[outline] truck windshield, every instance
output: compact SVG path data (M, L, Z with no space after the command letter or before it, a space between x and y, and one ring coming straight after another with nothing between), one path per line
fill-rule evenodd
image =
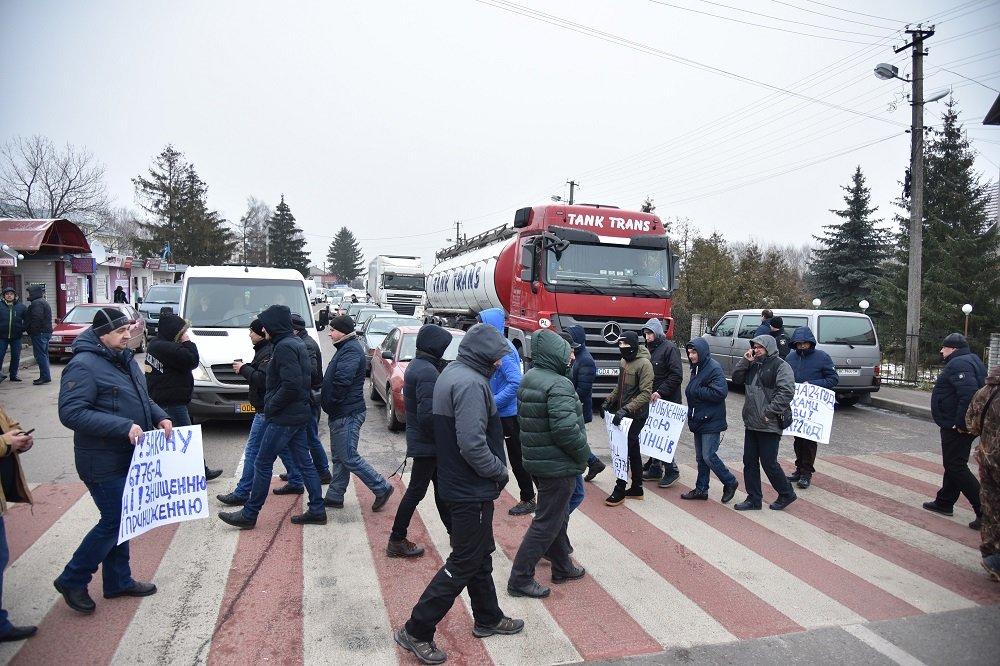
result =
M601 288L614 287L628 287L631 282L636 286L654 290L665 290L669 282L669 264L666 250L661 250L623 246L573 243L562 254L558 261L553 253L549 251L547 259L547 281L551 284L581 284L585 281Z
M205 278L189 278L185 296L183 317L194 327L211 328L246 328L261 311L274 304L287 305L291 312L303 315L308 328L313 328L313 321L303 282L291 280L271 279Z
M388 273L383 275L383 289L402 290L425 291L425 277L422 275L404 275Z
M158 285L150 288L147 293L144 299L144 303L165 303L169 304L174 303L178 303L180 299L181 285Z

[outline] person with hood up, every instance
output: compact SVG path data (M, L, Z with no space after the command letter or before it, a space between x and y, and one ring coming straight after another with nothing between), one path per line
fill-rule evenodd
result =
M156 337L149 343L144 359L147 387L150 397L166 412L174 427L192 426L192 421L188 409L193 393L194 382L192 372L199 364L198 348L188 335L189 323L173 313L163 313L159 320ZM206 480L213 480L223 473L223 469L209 469L206 463L204 467Z
M613 424L618 426L626 416L633 419L627 435L629 460L632 484L626 490L626 482L618 479L613 493L604 501L607 506L620 506L626 498L642 500L644 495L642 485L643 477L642 460L639 448L639 435L648 417L649 406L653 388L654 374L648 350L639 344L638 334L634 331L626 331L618 341L621 358L619 378L615 388L601 406L601 418L605 417L606 412L614 412Z
M789 339L784 329L782 316L774 316L769 321L769 330L768 334L774 338L780 358L785 359L790 351L791 347Z
M525 469L523 464L518 416L517 392L523 375L520 355L508 340L508 352L500 366L492 376L490 382L497 408L503 427L508 459L519 489L519 502L508 510L509 515L518 516L532 514L536 509L534 485L530 475ZM506 316L503 310L498 307L481 311L479 318L484 324L491 326L503 336L506 323Z
M524 536L513 562L507 588L510 595L540 598L548 596L551 590L535 581L535 567L542 556L548 557L552 565L552 582L558 584L582 578L586 570L574 565L570 557L571 547L567 532L571 500L590 454L581 403L571 382L566 375L573 358L571 346L557 334L547 329L535 334L533 342L533 367L525 374L518 391L519 415L525 468L538 482L538 505L531 524Z
M975 436L969 432L965 416L973 396L984 385L987 373L985 365L970 349L965 336L960 333L952 333L944 338L940 352L944 362L944 366L934 385L931 396L932 418L939 427L944 471L942 485L934 500L923 503L923 509L949 516L953 515L953 506L963 493L975 511L976 519L968 525L973 529L980 529L980 484L967 465Z
M991 370L985 381L985 385L976 392L964 417L971 435L981 437L976 456L979 467L981 486L980 494L981 506L980 520L982 565L994 581L1000 581L1000 397L1000 364Z
M122 513L122 499L135 447L144 432L158 428L164 430L167 438L172 437L172 424L165 411L150 398L143 373L128 346L132 321L120 310L108 307L97 310L91 327L77 337L72 346L73 355L62 373L58 405L59 421L73 432L75 467L100 512L98 523L89 531L54 584L70 608L85 614L93 613L96 607L87 589L94 573L101 566L104 598L149 596L156 592L156 585L132 579L129 561L129 541L117 544Z
M26 433L17 421L12 418L0 406L0 600L3 592L3 574L10 560L4 515L7 510L8 502L26 503L32 506L32 497L20 461L20 455L30 450L34 443L33 435ZM0 642L14 642L24 640L36 634L37 626L15 626L10 622L8 612L0 602Z
M218 513L222 521L241 529L254 529L258 516L267 498L275 459L283 449L290 448L302 473L308 496L307 511L290 517L293 524L326 524L327 519L319 477L310 457L307 444L309 421L312 417L310 404L311 364L305 345L293 334L290 309L284 305L272 305L262 312L259 317L265 335L273 345L271 360L267 368L264 402L265 427L254 465L254 477L249 496L241 511Z
M524 622L507 617L500 608L492 575L492 553L495 549L493 530L494 503L509 480L504 451L503 429L489 380L509 352L509 343L494 327L478 323L465 334L459 346L457 358L446 367L435 384L433 400L434 434L438 463L438 486L441 499L448 504L451 515L451 553L422 594L405 625L394 633L394 641L426 664L442 664L448 657L434 642L436 628L464 589L468 589L474 621L473 635L482 638L496 634L511 635L523 630Z
M764 309L761 313L761 322L754 333L754 337L771 334L770 320L774 315L771 309Z
M448 505L441 499L437 478L437 464L434 434L433 397L435 385L441 371L446 365L443 356L453 339L452 334L442 327L432 324L422 326L417 335L415 357L408 365L405 372L403 393L406 413L406 455L413 458L410 481L398 507L386 550L388 557L416 557L424 554L424 549L406 538L409 524L418 504L425 497L430 483L434 483L434 499L443 524L450 534L451 517Z
M582 406L584 422L589 424L593 419L593 386L597 373L596 363L586 344L586 334L583 326L575 325L566 329L573 341L573 351L575 359L572 366L571 377ZM592 451L588 460L588 468L585 480L592 481L598 474L606 469L606 465Z
M26 306L17 301L15 288L7 286L2 293L3 298L0 302L0 381L7 377L2 374L2 366L8 347L10 348L9 377L12 382L22 382L18 376L21 350L22 338L24 331L24 321Z
M654 379L651 403L662 399L679 404L683 403L681 387L683 379L683 370L679 353L675 345L666 338L661 321L655 317L647 321L642 330L654 372ZM644 466L643 480L658 481L658 487L666 488L672 485L680 477L676 459L670 463L663 463L659 460L651 457Z
M113 303L124 304L128 303L128 298L124 289L120 284L116 288L113 294Z
M753 338L750 347L734 368L732 380L734 384L745 387L745 396L742 414L745 428L744 447L744 478L748 495L746 500L734 506L737 511L762 509L762 492L760 472L762 466L779 497L769 508L781 511L798 498L776 459L783 430L792 423L791 404L795 390L794 376L789 365L779 355L774 336L766 335Z
M720 364L711 357L709 345L705 338L699 337L690 341L685 347L691 368L691 377L685 390L688 407L688 426L693 435L698 469L698 474L695 488L681 495L682 500L707 500L710 481L710 472L714 472L723 484L722 503L728 503L734 496L739 484L736 478L717 454L721 441L722 432L728 429L725 403L728 391L725 375Z
M839 382L839 377L832 359L825 351L816 349L817 342L810 328L805 325L795 329L791 342L794 351L789 354L785 360L791 366L796 383L806 383L832 390ZM811 485L811 478L815 471L814 465L819 444L812 440L794 437L794 449L796 454L795 473L787 477L790 482L795 482L799 488L806 489Z
M51 379L48 353L50 340L53 329L53 325L51 308L44 297L44 284L33 284L27 290L29 303L24 316L24 325L25 331L32 341L33 354L39 370L39 378L33 381L34 386L50 383Z

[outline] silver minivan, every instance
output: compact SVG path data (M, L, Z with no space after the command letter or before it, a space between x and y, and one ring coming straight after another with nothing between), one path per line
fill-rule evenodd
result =
M871 319L865 314L835 310L773 309L774 315L782 318L784 329L790 340L798 327L807 326L812 330L817 340L817 347L827 352L832 358L839 376L839 383L835 390L839 404L855 404L864 394L878 391L880 383L881 350ZM761 310L730 310L702 336L708 341L712 355L722 366L727 378L731 379L735 365L748 349L755 332L761 322Z

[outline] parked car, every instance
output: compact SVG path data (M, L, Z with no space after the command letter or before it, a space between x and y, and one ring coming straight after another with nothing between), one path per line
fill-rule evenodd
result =
M370 398L375 401L385 402L386 411L386 423L389 430L394 431L401 429L405 424L405 408L402 395L404 374L409 362L416 356L416 340L420 326L401 326L390 331L372 358ZM454 338L442 357L448 362L457 358L458 347L465 332L455 329L448 329Z
M372 357L376 350L382 343L386 337L394 328L402 326L421 326L422 321L414 317L399 315L393 311L387 310L379 310L373 317L369 318L362 328L357 332L368 358L368 364L366 374L370 374Z
M790 339L798 327L807 325L817 338L817 348L826 351L834 361L840 380L835 390L839 404L854 405L863 395L878 391L880 386L881 349L871 319L863 313L832 310L789 309L785 310L773 309L774 315L782 318L785 332ZM727 378L731 380L733 368L749 347L750 341L761 322L760 309L752 310L735 310L728 312L704 334L713 356L722 366Z
M376 306L365 303L352 303L347 309L347 315L353 318L357 326L358 322L358 315L363 310L381 310Z
M138 352L145 351L145 341L146 323L143 316L129 304L115 303L89 303L75 306L67 312L65 317L57 319L49 344L49 355L50 361L56 362L72 354L71 347L77 336L89 328L98 310L105 307L118 309L125 313L132 321L131 336L128 347Z
M162 308L169 307L175 314L179 312L179 307L182 285L178 283L154 285L147 290L146 294L142 297L137 309L142 315L146 322L146 343L156 335L159 316Z
M403 316L391 309L380 309L376 306L374 309L368 308L361 310L355 318L357 327L359 328L363 327L372 319L376 317L385 316L396 317Z

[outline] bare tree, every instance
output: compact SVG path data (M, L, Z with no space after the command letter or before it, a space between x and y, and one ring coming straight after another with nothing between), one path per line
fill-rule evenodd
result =
M144 240L148 240L148 233L143 226L141 218L135 210L125 207L115 207L105 211L98 228L91 235L101 242L108 252L119 255L141 256L140 244Z
M247 200L247 209L236 226L234 234L238 242L235 251L238 262L246 265L259 266L269 266L268 247L268 232L270 220L274 212L268 204L250 195Z
M20 218L67 218L83 226L90 232L96 231L107 218L109 200L104 180L105 168L85 149L79 149L68 143L60 150L47 137L36 135L29 138L16 137L0 146L0 216Z

